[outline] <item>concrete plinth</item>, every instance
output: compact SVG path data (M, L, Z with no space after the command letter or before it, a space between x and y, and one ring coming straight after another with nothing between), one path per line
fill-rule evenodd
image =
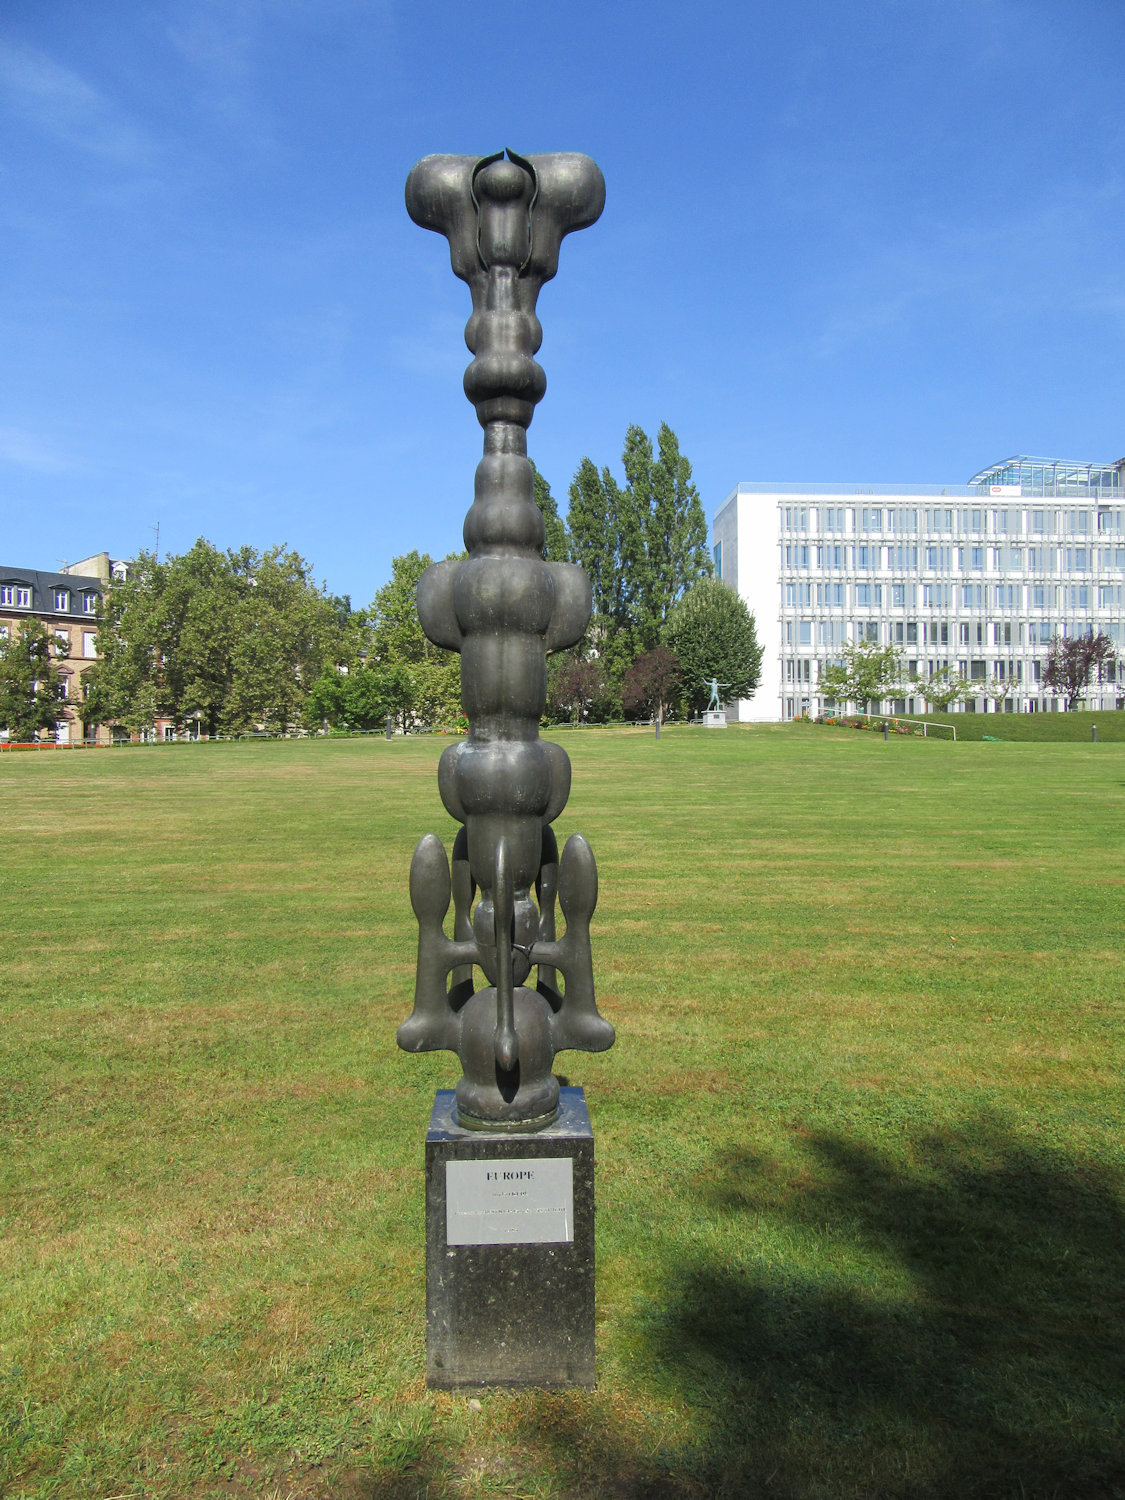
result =
M521 1134L468 1130L456 1123L453 1090L437 1091L426 1146L427 1320L427 1386L445 1389L487 1386L557 1388L594 1386L594 1180L593 1135L582 1088L563 1087L557 1120L543 1131Z
M725 710L708 710L703 713L702 719L704 727L725 729L727 726L727 719Z

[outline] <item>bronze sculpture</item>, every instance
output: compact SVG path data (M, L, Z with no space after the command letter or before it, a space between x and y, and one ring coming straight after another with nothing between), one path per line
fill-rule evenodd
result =
M595 223L605 202L603 174L589 157L568 153L520 157L510 151L487 157L435 155L416 163L406 184L406 208L416 223L447 236L453 270L471 289L473 310L464 334L473 358L463 384L484 431L484 454L476 472L475 498L463 524L467 561L438 563L426 571L418 587L418 614L427 638L462 655L462 703L469 721L469 736L444 751L438 773L440 796L460 824L450 866L439 838L425 835L412 858L409 892L420 927L414 1012L398 1029L398 1044L407 1051L447 1049L457 1052L464 1072L456 1091L457 1117L463 1126L495 1130L536 1130L550 1124L558 1109L559 1085L551 1070L555 1054L566 1048L600 1052L613 1044L614 1030L597 1011L588 931L598 892L593 852L581 835L571 835L560 858L551 826L570 794L570 764L562 747L540 740L538 728L546 697L546 655L580 641L590 616L590 584L579 566L543 560L544 530L526 454L526 432L546 379L534 358L543 338L535 309L541 285L555 275L562 236ZM555 898L567 920L564 936L555 937ZM473 966L482 968L489 986L474 993ZM453 896L453 938L442 929ZM535 988L524 983L537 968Z

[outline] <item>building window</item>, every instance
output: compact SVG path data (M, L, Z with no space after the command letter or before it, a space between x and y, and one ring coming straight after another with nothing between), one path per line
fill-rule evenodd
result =
M716 577L721 580L723 575L722 572L722 542L720 541L715 543L713 550L713 558Z
M83 594L83 612L87 614L92 614L96 613L98 596L96 592L92 591L88 591Z
M970 567L972 571L983 571L984 565L984 547L975 546L970 548Z
M54 608L56 611L65 612L69 611L70 605L70 595L69 590L62 588L56 588L54 591Z
M66 675L61 675L57 684L56 695L59 700L64 701L68 698L68 691L69 677Z
M87 659L93 659L97 657L96 640L96 632L86 631L83 634L83 657Z
M65 656L69 654L70 645L68 633L64 631L55 630L54 635L54 644L56 655Z
M6 584L0 586L0 604L20 608L31 608L31 588L19 585Z
M798 644L803 645L812 645L812 624L811 620L801 620L799 623L799 629Z

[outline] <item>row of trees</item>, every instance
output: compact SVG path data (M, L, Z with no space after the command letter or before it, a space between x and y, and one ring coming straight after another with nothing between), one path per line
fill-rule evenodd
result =
M262 553L249 547L223 552L201 538L187 553L160 561L151 553L141 553L130 566L128 578L105 592L98 621L99 662L85 674L88 717L141 731L161 718L183 727L196 720L208 734L236 733L255 725L283 730L300 723L311 685L327 667L343 664L353 650L350 602L329 595L313 581L311 566L294 551L279 546Z
M87 725L108 724L143 732L159 720L217 736L259 727L283 732L298 727L381 728L390 715L404 727L449 728L461 723L460 658L424 638L414 602L418 581L433 559L416 551L394 558L391 578L362 610L318 584L307 560L287 548L220 550L202 538L180 557L141 553L103 598L98 619L98 661L82 675L82 698L73 704ZM712 577L706 522L689 463L666 423L654 443L640 427L628 428L622 458L624 483L585 457L573 478L565 520L543 475L534 473L534 497L545 519L545 558L580 563L592 581L593 614L583 642L550 662L548 712L558 720L654 716L704 707L712 677L733 697L750 695L759 680L761 654L752 619L739 597ZM59 685L46 630L30 621L0 652L0 720L14 737L31 737L57 718Z
M427 642L418 624L413 592L431 558L416 552L395 559L393 576L366 609L354 610L349 598L331 595L313 579L311 566L295 552L279 546L261 554L251 547L223 552L201 538L187 553L160 561L144 552L131 565L128 578L106 593L98 623L99 662L84 675L87 719L142 730L161 718L183 728L197 721L209 735L238 733L254 727L284 732L300 726L382 727L387 715L432 726L453 722L459 713L459 660Z
M929 708L942 713L961 700L982 695L1000 704L1009 696L1017 684L1010 678L982 682L970 680L946 666L927 679L907 677L902 660L895 648L863 643L845 648L843 659L821 670L818 691L840 703L877 711L879 702L906 694L922 697ZM1043 669L1041 686L1064 697L1067 711L1078 708L1094 680L1102 681L1117 662L1112 642L1103 632L1090 632L1077 636L1056 636L1050 643Z

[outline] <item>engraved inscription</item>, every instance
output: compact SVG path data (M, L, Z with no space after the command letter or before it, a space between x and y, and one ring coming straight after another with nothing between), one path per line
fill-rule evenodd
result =
M564 1243L573 1241L573 1162L569 1156L498 1161L449 1161L446 1165L446 1237L448 1246L547 1243Z

